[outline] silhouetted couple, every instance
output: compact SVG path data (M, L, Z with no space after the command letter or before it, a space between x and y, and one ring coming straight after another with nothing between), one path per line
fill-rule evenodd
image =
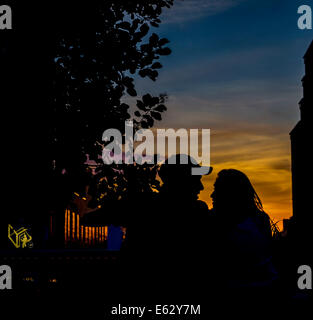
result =
M213 192L211 196L213 200L213 209L209 210L206 204L197 198L203 187L201 180L202 176L192 175L191 168L200 166L193 162L189 156L176 155L164 162L159 171L159 175L163 183L161 190L154 198L149 200L142 209L144 213L135 231L130 228L130 242L129 247L132 257L137 261L134 266L135 274L140 275L145 291L150 292L160 292L169 297L177 296L186 297L203 297L204 293L211 294L210 290L225 290L260 287L269 288L275 283L276 275L271 259L271 243L272 235L270 219L263 209L262 204L247 176L241 172L233 169L223 170L218 173ZM188 164L180 164L180 156L186 157ZM177 164L170 164L174 159Z

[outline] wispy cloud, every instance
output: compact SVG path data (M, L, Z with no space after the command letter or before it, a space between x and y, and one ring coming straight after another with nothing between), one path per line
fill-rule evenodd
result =
M173 7L169 10L165 11L162 18L163 23L180 23L189 21L201 18L206 16L215 15L227 10L231 8L236 6L246 0L176 0Z
M224 51L220 51L219 54L208 52L202 56L174 64L160 71L159 85L169 86L174 83L180 86L185 90L186 85L193 84L197 86L205 80L206 84L210 82L221 84L219 83L231 80L249 79L272 79L275 77L286 78L292 71L287 67L290 60L287 47L284 53L282 46L271 46L259 46L244 48L228 49ZM302 73L301 72L297 78L292 74L292 79L297 82ZM302 65L301 64L299 70L302 72ZM283 69L278 67L284 66Z

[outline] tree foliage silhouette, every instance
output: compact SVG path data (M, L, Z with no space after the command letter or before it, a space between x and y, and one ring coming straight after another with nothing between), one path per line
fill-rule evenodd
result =
M124 128L124 122L132 117L129 105L123 101L126 96L137 97L134 77L138 76L156 81L158 74L158 70L163 67L159 61L161 56L169 55L171 51L167 46L168 40L160 37L155 33L149 34L151 27L158 27L160 22L160 15L164 8L170 8L173 4L173 0L139 0L123 1L96 1L84 6L76 5L69 21L55 32L55 48L52 67L54 71L51 100L49 107L49 136L50 170L53 188L57 191L58 195L53 194L53 199L59 199L64 206L74 191L84 192L84 187L90 179L86 163L87 157L98 162L102 149L101 139L103 131L108 128L115 128L123 132ZM134 112L134 129L153 127L155 120L162 120L161 113L167 110L165 106L166 95L153 96L148 93L138 98ZM104 169L106 177L115 175L114 167Z

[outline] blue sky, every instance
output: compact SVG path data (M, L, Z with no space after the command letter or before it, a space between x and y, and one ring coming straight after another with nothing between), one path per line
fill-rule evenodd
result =
M302 95L301 79L304 74L303 56L313 38L313 30L299 30L297 26L298 15L297 10L300 5L310 5L313 9L313 1L297 0L176 0L176 5L163 14L163 22L156 32L162 37L168 38L173 52L169 57L162 57L163 68L156 83L145 80L138 80L140 91L154 93L167 92L169 96L168 110L157 127L210 128L212 133L211 148L211 163L216 174L221 168L232 167L244 171L250 177L262 199L265 207L276 221L291 216L291 188L289 132L299 119L298 103ZM204 180L206 188L200 197L210 205L210 195L215 174Z

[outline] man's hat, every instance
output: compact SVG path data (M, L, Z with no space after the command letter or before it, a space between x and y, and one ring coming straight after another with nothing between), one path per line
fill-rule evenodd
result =
M212 167L207 167L199 165L197 161L193 158L188 155L182 154L171 155L168 159L167 158L161 166L159 170L159 175L163 181L175 178L180 178L187 177L195 175L196 176L203 175L207 175L211 173L213 169Z

